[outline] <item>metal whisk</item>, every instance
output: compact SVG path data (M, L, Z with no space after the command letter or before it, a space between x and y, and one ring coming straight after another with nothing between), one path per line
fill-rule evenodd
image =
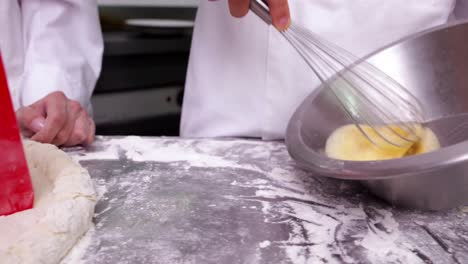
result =
M361 60L349 52L327 41L301 26L291 23L289 29L281 33L297 51L321 81L325 87L329 87L338 100L339 104L348 115L356 126L369 141L378 146L385 142L398 147L405 147L419 140L419 135L424 119L422 107L418 99L399 83L377 68L369 63ZM272 24L268 5L265 0L251 0L251 10L268 24Z

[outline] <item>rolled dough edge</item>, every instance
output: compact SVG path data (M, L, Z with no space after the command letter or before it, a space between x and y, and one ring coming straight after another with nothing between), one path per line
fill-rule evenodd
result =
M24 147L35 189L44 182L46 176L50 182L39 188L48 188L47 192L36 198L37 201L33 209L25 211L6 217L0 217L0 234L3 230L12 229L17 234L13 237L0 236L0 259L2 263L23 264L35 263L56 264L64 257L92 225L92 220L97 199L95 188L87 170L76 163L65 153L56 147L51 145L25 141Z

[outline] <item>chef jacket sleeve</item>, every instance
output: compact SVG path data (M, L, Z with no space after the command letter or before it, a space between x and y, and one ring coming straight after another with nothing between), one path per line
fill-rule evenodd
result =
M96 0L20 0L23 27L25 60L24 74L20 88L20 101L22 106L27 106L55 91L62 91L70 99L78 101L87 109L91 110L90 99L97 79L100 73L103 48L103 43Z

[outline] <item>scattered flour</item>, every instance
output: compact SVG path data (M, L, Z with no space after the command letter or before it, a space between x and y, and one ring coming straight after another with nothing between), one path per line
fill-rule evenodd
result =
M119 158L119 150L118 146L114 145L109 145L104 148L104 150L96 151L89 151L82 155L74 155L73 158L74 161L95 160L118 160Z
M238 168L259 172L266 175L267 179L256 179L245 182L234 180L229 184L236 187L255 188L255 196L243 197L224 196L229 199L257 200L261 205L261 209L265 216L265 222L272 223L287 223L291 229L289 238L283 241L272 241L266 240L258 244L259 248L278 246L284 249L292 263L358 263L341 248L340 241L344 241L357 225L367 227L366 235L362 237L354 237L358 247L364 248L370 263L378 263L385 259L390 261L403 260L407 263L419 263L420 261L402 239L398 224L393 217L391 211L372 208L378 217L370 219L362 205L356 206L330 206L329 197L323 197L319 194L311 194L299 172L290 168L279 168L274 159L268 160L271 165L270 170L257 168L249 163L243 164L232 157L237 154L222 155L225 151L240 144L250 144L249 157L264 158L270 158L268 152L261 143L243 140L231 141L212 141L178 140L173 143L169 140L149 140L139 137L132 136L110 140L105 143L108 147L103 151L88 154L77 160L106 159L118 159L120 151L124 152L127 159L139 162L150 161L169 163L175 163L179 166L221 167ZM129 195L127 204L138 202L140 197ZM132 183L120 182L118 187L123 189L132 187ZM151 178L144 176L142 184L151 184ZM340 255L342 259L336 259L334 255ZM76 264L71 261L63 264ZM344 190L347 186L339 186ZM217 204L209 204L210 208Z
M195 140L190 140L178 141L173 144L161 141L149 141L137 136L128 136L128 137L110 140L108 144L112 146L118 146L123 149L127 158L138 162L149 161L170 163L175 162L183 162L188 164L193 167L228 167L241 168L255 170L255 168L249 165L241 165L229 159L225 159L219 155L214 155L214 150L218 150L236 146L241 142L244 144L252 144L252 147L260 143L240 140L232 141L199 141L194 145Z
M368 225L368 231L366 236L361 240L361 246L365 247L369 252L368 257L370 261L374 263L385 258L388 262L394 263L393 262L401 261L404 263L418 263L422 261L415 255L410 253L410 249L405 247L407 246L399 242L400 234L398 228L398 224L393 217L391 212L384 210L377 210L378 217L375 219L370 219Z
M255 197L246 197L242 199L256 200L260 201L265 215L265 222L276 223L288 223L291 228L289 239L282 242L275 242L286 251L292 263L354 263L359 262L340 249L339 241L343 240L343 235L350 230L370 219L362 207L329 206L327 199L316 195L310 195L302 180L295 174L283 169L276 168L266 175L273 181L259 179L243 183L235 181L230 184L233 185L257 189ZM422 262L414 254L409 247L400 241L401 237L398 225L390 211L372 208L379 217L370 220L367 234L359 240L360 246L365 247L370 263L379 263L383 260L395 261L403 260L407 263L418 263ZM290 218L282 218L281 222L277 220L277 215L290 216ZM334 255L341 255L341 259L336 259ZM259 246L266 245L263 241ZM232 199L238 199L234 197L226 197ZM300 222L293 219L300 219Z
M100 179L98 180L93 180L94 185L97 192L97 194L98 200L99 200L103 199L104 195L108 190L107 191L106 183L104 179Z
M265 248L270 246L271 244L271 242L267 240L266 241L262 241L264 242L259 243L259 247L261 248Z

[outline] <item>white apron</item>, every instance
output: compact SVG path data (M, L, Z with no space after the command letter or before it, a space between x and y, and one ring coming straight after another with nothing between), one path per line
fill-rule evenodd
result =
M181 126L181 135L185 137L227 137L231 136L252 137L267 139L283 139L288 121L300 103L320 82L295 51L273 27L269 27L254 14L250 12L244 19L236 19L229 16L227 1L213 2L202 0L197 16L187 78ZM305 26L321 36L351 51L358 56L363 56L381 47L407 35L447 22L454 9L455 0L334 0L291 0L290 5L292 18L295 23Z
M6 70L10 89L14 103L16 109L33 103L54 91L62 91L70 98L78 101L89 110L91 111L90 98L101 69L101 63L103 48L103 43L98 14L96 0L41 0L0 0L0 50Z
M0 3L0 53L2 57L9 84L11 95L14 104L18 109L19 103L18 89L21 77L23 73L24 56L23 47L23 38L21 24L22 26L21 15L20 17L21 11L17 1L7 0Z

